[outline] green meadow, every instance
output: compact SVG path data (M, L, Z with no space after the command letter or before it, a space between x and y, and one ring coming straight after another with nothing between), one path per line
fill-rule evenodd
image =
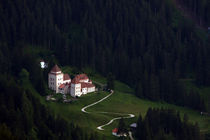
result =
M77 100L70 103L61 103L50 101L46 101L44 97L39 96L34 90L35 95L40 99L42 103L49 107L49 108L56 116L58 115L62 117L68 121L80 126L84 128L88 131L94 131L99 133L99 137L105 137L111 139L117 139L111 133L114 128L118 126L118 121L114 121L111 125L104 127L105 131L96 130L97 127L104 124L108 122L112 119L120 116L115 114L102 114L97 112L112 112L129 114L130 113L134 114L136 117L129 119L125 119L126 124L128 125L136 121L140 113L143 117L145 115L149 107L156 108L169 108L174 109L179 111L183 118L184 113L188 114L190 122L194 123L198 122L199 125L202 132L210 131L210 117L200 115L200 112L191 109L170 104L163 102L153 102L148 100L142 99L137 98L134 94L134 90L125 84L115 80L115 87L114 94L105 100L98 104L87 109L90 113L84 113L80 110L85 106L97 101L104 97L110 93L102 91L94 93L90 93L81 97ZM95 82L105 84L107 79L97 74L93 74L89 77ZM72 69L64 66L63 70L67 73L72 74Z

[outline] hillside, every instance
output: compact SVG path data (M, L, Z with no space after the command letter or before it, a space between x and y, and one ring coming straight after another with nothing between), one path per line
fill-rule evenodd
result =
M181 107L169 104L162 102L154 102L147 100L139 99L132 94L135 91L127 85L117 81L115 83L115 90L114 94L107 99L100 103L86 110L93 113L88 114L81 112L81 109L85 106L97 101L101 99L109 94L108 92L90 93L90 94L83 96L76 101L69 104L62 103L50 102L45 101L45 97L41 97L38 93L35 93L40 99L42 103L46 105L53 112L57 115L61 116L66 120L75 124L89 131L89 132L93 131L97 132L99 137L102 138L117 139L111 133L113 128L118 127L118 121L114 121L111 125L104 127L104 131L97 130L96 128L101 125L106 123L112 119L122 115L110 114L101 114L97 112L114 112L118 113L127 114L131 113L135 115L135 118L125 120L127 126L128 125L137 121L138 117L137 116L140 114L144 117L149 107L156 108L174 109L180 112L181 118L185 114L189 115L189 120L193 123L198 122L200 128L202 133L209 132L210 128L209 127L209 122L210 120L208 116L204 116L200 115L200 112L195 111L188 108ZM106 83L106 79L97 74L92 74L91 79L93 79L93 82ZM61 68L66 72L70 72L73 70L68 67Z
M96 101L108 94L107 92L101 92L85 96L69 105L55 102L45 102L45 96L52 94L47 85L48 73L55 63L65 67L61 69L72 76L79 73L85 72L91 77L97 86L106 85L106 79L110 77L116 81L115 93L102 103L87 109L94 112L98 110L111 111L118 111L126 113L132 112L138 117L140 112L143 116L149 112L156 112L148 107L168 107L180 111L182 118L185 112L190 116L189 133L198 132L197 125L191 124L197 122L207 140L209 133L209 119L206 115L202 116L198 112L210 113L209 99L210 75L210 39L205 29L197 27L202 23L206 27L209 23L209 0L177 0L175 4L173 0L29 0L0 0L0 104L0 136L5 136L9 139L85 139L113 138L110 134L111 129L117 125L116 121L101 132L94 129L101 123L109 120L117 116L112 114L101 114L93 113L89 115L83 113L79 110L86 105ZM42 58L48 63L47 69L41 69L39 63ZM167 137L171 135L161 131L157 134ZM137 118L126 120L126 124L137 121ZM181 4L184 11L180 11L176 4ZM179 121L182 126L188 127L186 122ZM149 123L146 119L144 123Z

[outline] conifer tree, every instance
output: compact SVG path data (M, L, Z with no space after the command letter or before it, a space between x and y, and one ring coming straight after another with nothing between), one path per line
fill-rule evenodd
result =
M121 134L127 133L127 129L123 118L122 117L119 121L118 128L118 132L116 133Z
M112 73L109 73L107 76L107 89L114 89L114 75L113 77Z

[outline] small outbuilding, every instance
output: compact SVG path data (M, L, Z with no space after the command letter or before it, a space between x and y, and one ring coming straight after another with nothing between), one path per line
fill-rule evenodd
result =
M121 137L127 137L127 134L125 133L118 133L118 128L114 128L112 131L112 133L114 136Z
M47 68L48 65L47 64L44 60L40 60L40 67L43 69Z
M137 127L137 123L133 123L131 124L130 125L130 130L133 132L135 132Z
M133 123L129 126L132 128L137 128L137 123Z
M114 128L112 131L112 134L115 136L117 136L118 128Z

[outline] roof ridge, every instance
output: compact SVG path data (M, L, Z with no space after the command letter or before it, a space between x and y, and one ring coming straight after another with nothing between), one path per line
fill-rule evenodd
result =
M61 70L56 63L55 65L51 70L51 72L60 72Z

